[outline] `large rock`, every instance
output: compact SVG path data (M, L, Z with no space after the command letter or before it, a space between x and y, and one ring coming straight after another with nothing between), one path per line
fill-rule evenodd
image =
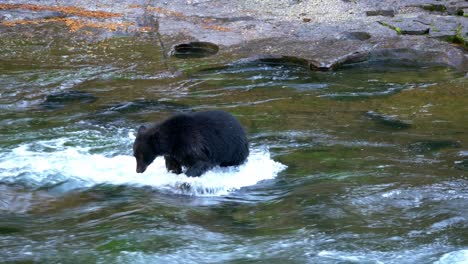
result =
M467 38L468 23L466 18L462 16L452 15L447 11L432 10L428 5L441 5L440 1L411 0L407 1L351 1L333 0L329 1L307 0L298 1L286 0L223 0L217 1L195 0L149 1L137 0L112 2L83 0L63 2L59 6L55 0L32 1L20 0L10 4L0 4L0 34L16 35L45 35L37 29L37 25L52 23L58 24L68 28L72 35L81 36L92 41L97 38L106 38L118 35L134 35L152 38L163 47L165 53L179 55L184 52L197 57L189 52L186 43L208 43L212 47L219 47L219 51L207 55L222 56L229 54L234 59L259 56L294 57L305 61L311 69L327 70L335 68L342 64L356 62L384 56L392 56L416 59L420 58L429 63L444 63L464 71L468 70L468 65L466 51L445 41L447 36L458 34L463 38ZM461 0L452 0L447 4L451 9L462 10L466 6L466 2ZM413 34L424 34L424 36L413 36ZM174 52L177 46L179 52Z

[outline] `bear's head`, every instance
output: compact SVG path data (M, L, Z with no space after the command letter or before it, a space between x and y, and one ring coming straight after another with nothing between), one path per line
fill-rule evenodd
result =
M146 169L154 160L158 156L157 145L157 134L153 133L149 133L148 129L144 126L141 126L138 130L133 146L133 153L137 163L136 173L143 173Z

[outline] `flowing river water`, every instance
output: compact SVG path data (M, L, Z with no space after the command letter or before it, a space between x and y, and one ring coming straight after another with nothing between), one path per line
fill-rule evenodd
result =
M422 65L400 61L376 61L346 66L331 72L314 72L299 65L279 60L233 60L227 57L182 59L172 58L165 60L156 45L127 38L76 44L3 38L1 42L0 71L0 262L81 263L468 263L468 83L464 73L439 65ZM162 159L157 159L144 174L136 174L131 145L138 125L164 119L176 112L197 111L222 108L236 116L248 132L251 154L245 165L226 169L216 168L198 179L167 173Z

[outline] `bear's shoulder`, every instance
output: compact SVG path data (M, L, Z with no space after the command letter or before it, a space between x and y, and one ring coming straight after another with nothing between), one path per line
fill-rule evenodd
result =
M183 113L181 114L177 114L170 117L160 124L159 125L160 130L165 132L170 133L174 131L182 131L193 125L195 121L192 115Z

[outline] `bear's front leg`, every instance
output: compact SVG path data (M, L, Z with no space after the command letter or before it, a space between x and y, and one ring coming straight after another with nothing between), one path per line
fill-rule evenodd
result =
M182 173L182 169L180 163L174 158L168 155L166 155L164 156L165 160L165 163L166 167L169 172L172 172L176 174L180 174Z
M204 161L197 161L195 164L188 168L186 175L190 177L198 177L204 173L208 170L214 167L214 165L208 162Z

